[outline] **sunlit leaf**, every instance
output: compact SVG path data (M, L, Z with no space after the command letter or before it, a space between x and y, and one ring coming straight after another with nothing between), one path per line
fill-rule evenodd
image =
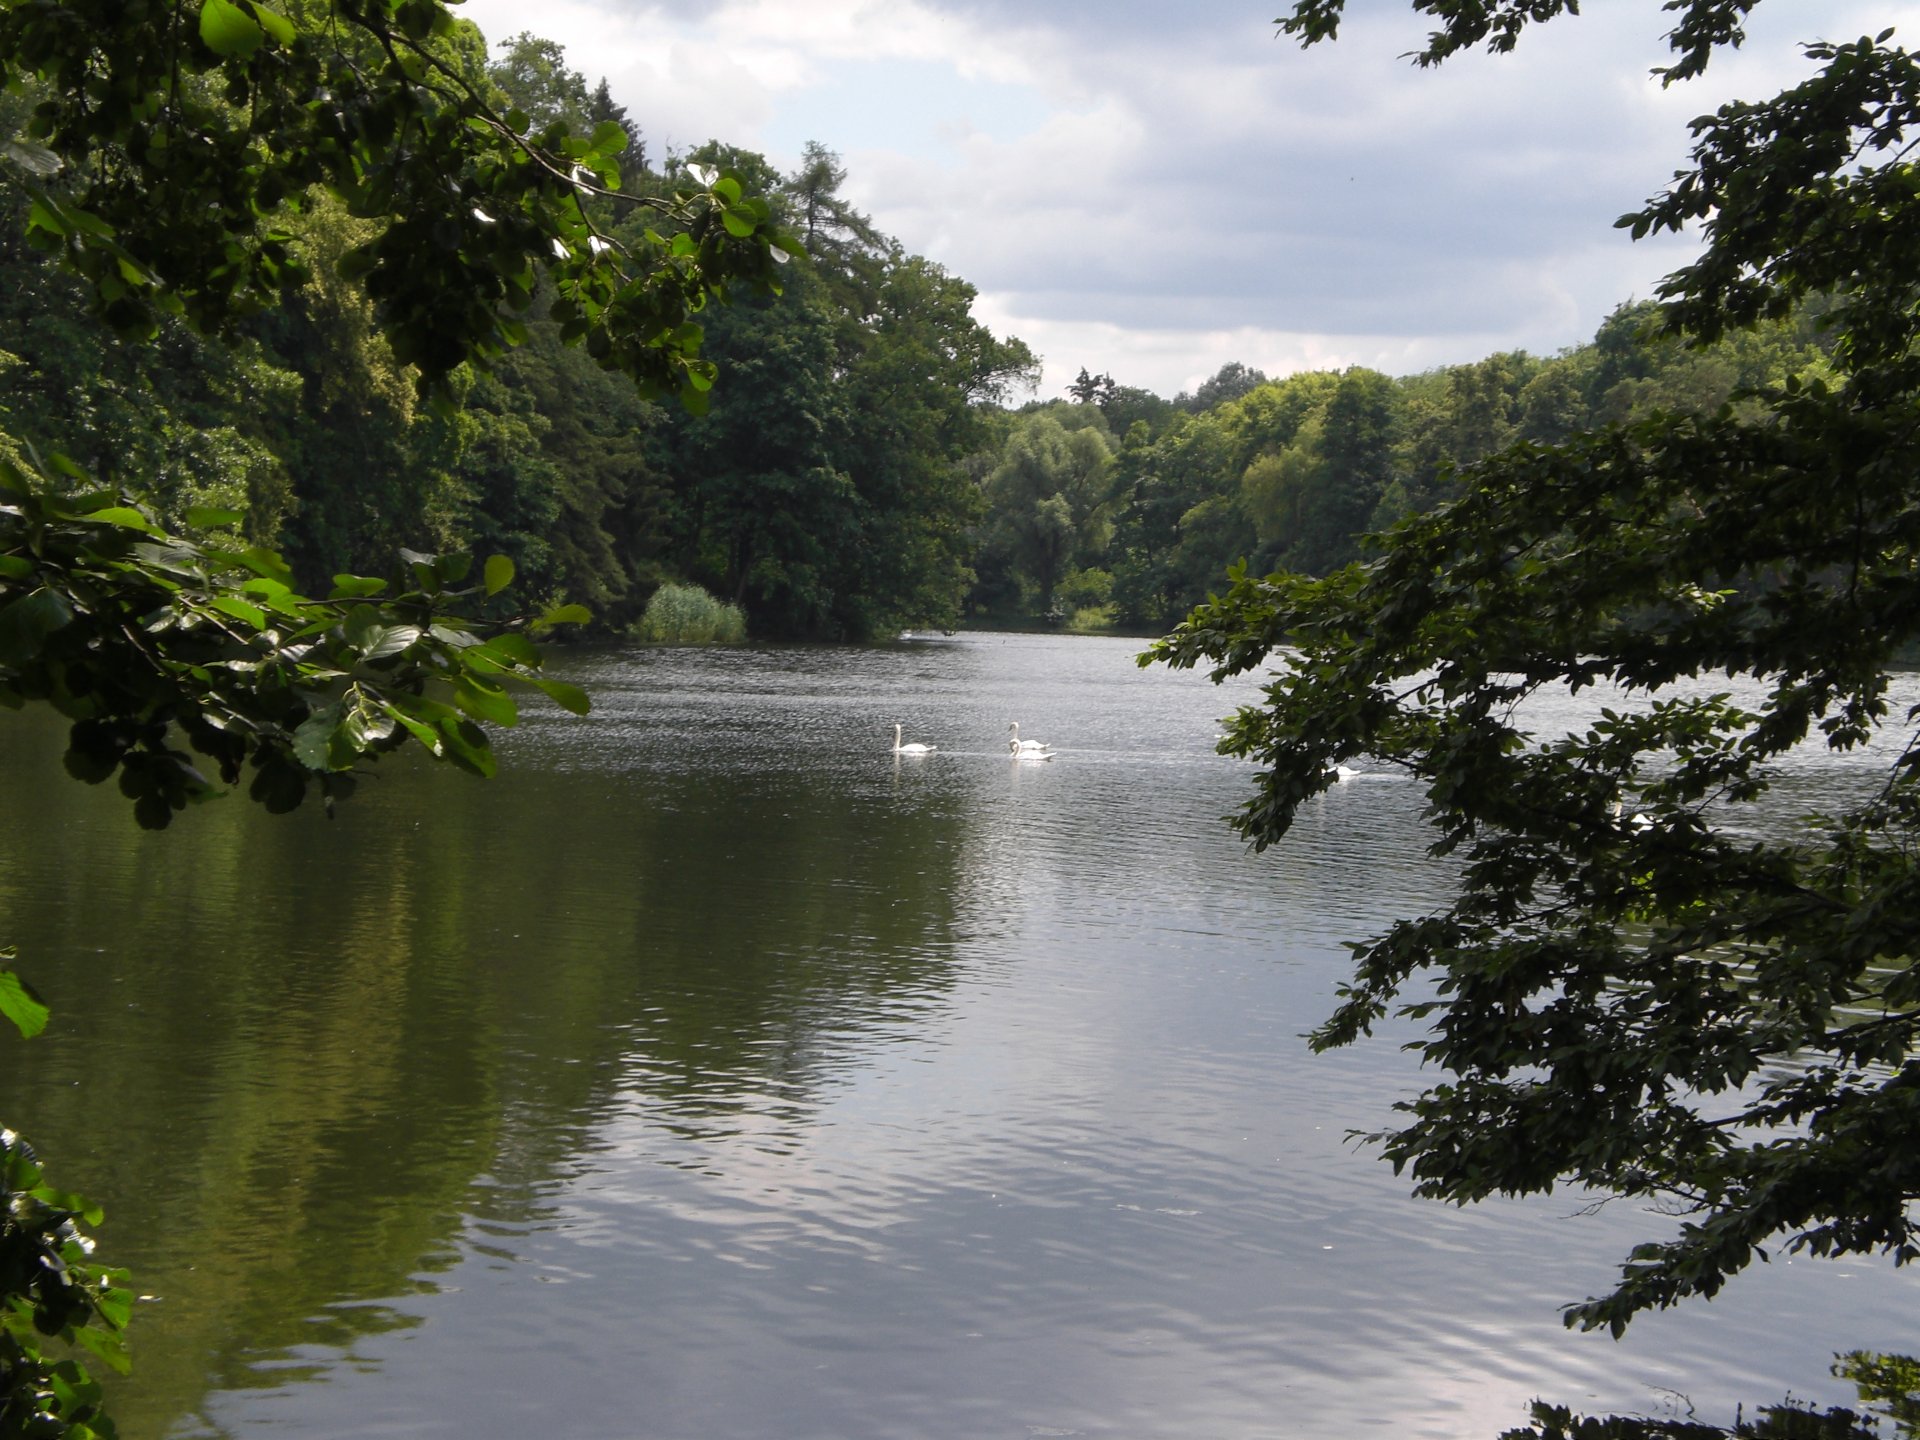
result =
M281 45L292 45L297 37L292 22L259 0L251 0L250 6L253 16L268 33Z
M584 690L568 683L537 677L528 677L527 682L540 690L561 707L576 715L586 716L591 711L591 699Z
M592 617L591 611L584 606L576 603L568 603L550 609L538 618L533 625L534 630L545 630L564 624L585 624L590 622Z
M495 554L488 557L484 567L484 589L489 596L496 595L511 585L515 574L515 565L511 558L503 554Z
M158 533L152 523L137 510L126 506L110 506L89 512L81 518L89 521L142 531L149 534Z
M230 0L203 0L199 24L199 33L204 43L217 54L245 58L251 56L265 38L262 26L252 15Z
M32 1038L44 1031L51 1010L19 975L8 969L0 968L0 1014L12 1023L23 1037ZM0 958L13 959L14 951L0 949Z
M454 692L456 704L475 719L505 726L515 726L518 718L517 707L511 695L494 682L468 673L455 681Z

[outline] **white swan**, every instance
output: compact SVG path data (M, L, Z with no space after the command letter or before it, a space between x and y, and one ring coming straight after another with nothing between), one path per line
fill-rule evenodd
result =
M1343 783L1357 777L1361 772L1343 764L1331 764L1326 767L1326 774L1337 783Z
M917 742L902 744L903 726L896 722L893 753L907 755L925 755L936 752L938 747Z
M1021 742L1010 739L1009 750L1011 758L1018 762L1028 762L1051 761L1054 757L1052 750L1041 748L1023 748L1023 744L1031 747L1038 742Z
M1616 824L1624 822L1627 827L1635 831L1644 831L1654 828L1655 820L1643 811L1624 812L1622 801L1617 797L1611 808L1611 817Z
M1011 722L1009 728L1009 746L1011 753L1018 757L1027 758L1051 757L1051 747L1047 743L1030 740L1020 740L1018 733L1018 722Z

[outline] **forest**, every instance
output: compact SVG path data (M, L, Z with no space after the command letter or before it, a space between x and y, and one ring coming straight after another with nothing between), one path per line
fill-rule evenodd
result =
M1637 236L1703 224L1703 256L1561 355L1504 354L1407 377L1358 368L1269 379L1238 363L1170 400L1081 369L1062 399L1040 395L1040 356L972 319L972 287L882 234L847 201L841 159L816 143L791 175L722 141L655 158L611 95L524 33L497 50L432 0L335 7L324 27L247 0L169 7L168 50L130 7L4 9L0 49L17 66L0 154L26 178L12 214L0 387L0 703L49 703L71 720L68 775L118 786L149 831L214 790L168 727L272 813L350 795L361 761L404 745L491 775L483 724L514 724L508 680L584 714L586 694L540 675L536 638L561 622L645 637L662 595L703 593L757 639L863 640L921 624L1175 631L1141 658L1239 680L1287 645L1289 667L1207 752L1259 762L1235 828L1261 850L1363 758L1424 785L1434 855L1459 862L1453 898L1348 949L1356 974L1312 1047L1343 1048L1391 1017L1435 1022L1414 1049L1446 1075L1370 1138L1423 1197L1462 1203L1573 1186L1680 1207L1679 1232L1630 1250L1615 1290L1565 1309L1568 1322L1620 1335L1635 1314L1705 1297L1768 1251L1918 1258L1913 845L1920 749L1900 736L1871 795L1777 841L1738 818L1796 746L1862 751L1890 727L1892 664L1914 644L1916 318L1909 131L1920 125L1920 64L1879 38L1807 48L1827 68L1771 107L1734 106L1694 123L1697 169L1622 224ZM0 1186L18 1198L0 1292L32 1293L0 1317L0 1376L31 1411L91 1436L99 1396L68 1361L44 1365L39 1336L66 1336L114 1364L132 1296L73 1227L99 1215L45 1184L30 1150L0 1129ZM1606 683L1656 700L1540 747L1518 727L1521 701ZM1688 0L1663 77L1684 80L1740 35L1741 0ZM1541 1404L1532 1435L1699 1435L1693 1424L1580 1422ZM1334 36L1343 0L1300 0L1284 29L1311 44ZM0 1013L31 1038L48 1008L0 969ZM1488 37L1484 8L1432 36L1428 65ZM1719 673L1760 683L1759 707L1670 687ZM1559 7L1510 9L1492 47ZM900 660L897 650L787 652Z
M1663 411L1711 413L1737 392L1825 366L1814 311L1702 350L1645 337L1652 304L1622 304L1589 343L1545 359L1517 351L1404 378L1359 368L1273 379L1237 363L1171 400L1082 369L1060 398L1037 398L1041 357L972 319L973 286L880 232L842 194L848 174L834 152L813 143L793 174L719 141L656 158L603 80L592 86L553 43L522 33L490 53L477 29L462 27L458 53L532 127L619 125L630 138L616 157L629 194L666 193L692 175L731 170L804 245L809 261L787 267L784 287L705 312L704 351L720 368L703 415L651 402L563 337L551 294L537 294L521 322L525 340L484 371L462 364L430 404L379 329L375 300L337 262L368 236L339 200L316 198L292 224L314 278L291 302L246 321L230 344L167 321L153 346L126 346L89 311L82 285L34 242L26 197L10 190L1 221L0 442L64 455L101 483L134 485L175 526L198 507L242 512L247 540L285 553L301 583L392 569L401 550L504 553L531 600L585 604L603 636L631 633L662 586L697 586L740 612L755 639L864 640L913 626L969 623L1162 633L1223 584L1230 565L1325 574L1359 555L1362 536L1448 498L1451 472L1520 439L1549 444L1593 425ZM33 99L25 89L7 97L0 123L17 130ZM609 235L645 222L600 200Z

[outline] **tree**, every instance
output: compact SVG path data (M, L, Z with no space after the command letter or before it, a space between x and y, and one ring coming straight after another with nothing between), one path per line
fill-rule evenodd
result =
M315 189L333 194L375 229L343 258L343 271L364 283L398 363L418 367L424 389L436 393L460 362L495 358L521 336L511 312L526 308L541 274L557 289L556 318L605 366L630 374L649 394L701 400L714 373L698 356L700 308L734 284L775 284L775 257L799 249L772 229L770 208L729 174L706 171L668 196L633 195L661 226L615 244L593 218L582 196L622 196L612 154L627 143L617 125L575 136L559 117L533 131L528 117L493 106L479 34L434 0L385 5L296 3L290 17L253 0L168 0L133 11L113 0L56 6L17 5L0 12L0 64L8 81L45 87L15 157L49 179L32 181L31 234L90 282L100 312L123 336L151 338L161 315L180 315L201 331L223 335L308 284L313 267L284 221Z
M649 392L701 406L713 375L694 314L734 285L773 286L776 257L799 251L735 175L707 170L670 195L635 197L659 224L623 242L610 239L583 198L619 199L618 126L575 136L560 116L539 128L491 103L480 35L434 0L271 7L253 0L81 1L0 9L0 76L37 100L25 135L3 146L28 195L28 235L82 279L100 316L125 338L151 341L170 320L222 338L304 291L315 271L298 222L311 208L337 202L358 225L336 273L362 283L392 364L416 367L422 392L445 403L461 366L493 360L525 333L510 311L527 308L543 276L565 335ZM73 721L65 764L82 781L117 779L142 826L163 828L184 805L218 793L200 766L277 812L318 790L329 803L351 791L356 769L407 741L483 776L495 763L481 724L513 724L519 685L583 711L585 696L540 674L540 654L524 632L585 617L578 607L480 624L514 577L512 560L403 552L399 584L341 573L323 598L300 594L282 557L235 534L237 509L190 505L179 532L137 494L96 487L73 459L8 441L0 458L0 704L49 703ZM48 1185L32 1152L0 1130L0 1433L110 1437L97 1387L74 1360L49 1357L43 1338L62 1337L115 1364L129 1296L118 1275L87 1260L90 1207ZM19 975L0 964L0 1015L30 1036L46 1013ZM323 330L352 336L354 307L336 307Z
M1201 383L1192 396L1178 396L1174 403L1198 415L1243 396L1266 381L1265 373L1237 361L1226 363L1209 379Z
M791 222L809 253L844 270L860 256L877 254L885 248L871 221L839 194L848 174L838 155L817 141L806 141L800 166L783 186L792 216Z
M821 632L833 607L835 557L849 550L857 536L857 496L835 450L842 398L834 382L833 317L817 278L805 273L782 297L740 305L713 327L714 348L737 381L702 416L686 418L669 436L668 467L676 478L683 528L682 549L693 557L689 573L724 599L745 608L756 631L791 635Z
M1042 412L1020 418L995 468L985 479L985 492L993 514L988 546L1009 556L1014 568L1033 588L1039 613L1051 611L1055 586L1077 564L1089 563L1104 553L1110 533L1108 480L1114 459L1103 429L1090 427L1068 430L1050 415Z
M706 416L671 421L662 428L660 452L678 496L670 558L686 576L747 607L757 634L859 640L906 625L954 621L972 579L968 549L979 496L958 462L981 445L986 409L1030 381L1034 358L1019 340L999 340L972 319L973 288L881 235L838 193L846 175L836 156L816 144L783 181L759 155L708 145L692 161L723 156L738 173L767 177L782 219L805 236L806 258L777 302L736 305L714 328L712 347L735 379Z
M1115 392L1116 384L1112 377L1106 374L1092 375L1083 365L1076 378L1068 387L1068 393L1075 402L1084 405L1100 403Z
M502 56L488 71L489 79L504 93L510 106L526 116L529 130L538 134L558 122L572 132L586 131L598 119L591 116L598 97L588 91L583 74L566 65L564 48L554 42L523 31L501 43Z
M1612 1291L1568 1307L1568 1323L1618 1333L1641 1311L1713 1294L1768 1251L1920 1257L1912 1205L1920 1196L1920 735L1888 698L1891 666L1920 639L1920 305L1920 216L1908 146L1920 121L1920 64L1885 35L1805 48L1815 73L1770 101L1732 103L1694 123L1691 168L1621 225L1636 236L1699 224L1700 256L1662 283L1653 323L1678 342L1700 346L1815 303L1824 316L1832 374L1764 380L1715 410L1657 410L1548 444L1521 440L1460 472L1460 497L1383 538L1370 559L1324 578L1243 575L1151 653L1164 662L1239 675L1289 645L1266 704L1238 715L1222 748L1267 767L1235 823L1258 848L1278 842L1337 762L1368 754L1423 785L1437 850L1458 868L1454 900L1355 947L1355 974L1314 1045L1350 1044L1393 1010L1427 1024L1418 1050L1444 1077L1401 1106L1401 1123L1374 1139L1420 1195L1460 1202L1569 1185L1661 1201L1680 1223L1631 1252ZM1778 761L1799 746L1854 752L1872 743L1873 782L1810 823L1767 806ZM1510 50L1525 25L1571 5L1415 5L1440 17L1422 65L1483 41ZM1665 83L1690 79L1740 36L1744 0L1680 0ZM1594 722L1573 735L1530 734L1525 701L1549 690L1597 697ZM1336 33L1342 0L1300 0L1281 28L1311 43Z
M841 451L859 499L860 541L840 557L845 573L838 626L840 634L863 636L926 623L954 624L972 580L970 527L977 517L980 493L959 462L983 443L987 408L1032 383L1038 363L1019 339L998 339L971 317L974 288L921 257L905 255L895 246L877 265L865 267L858 305L842 322L838 361L845 397Z
M588 100L586 118L587 126L594 128L607 123L618 126L628 138L627 146L609 152L614 160L623 164L628 172L635 174L644 173L647 168L646 147L626 108L613 98L608 81L603 75Z
M669 196L636 199L663 226L616 242L602 235L581 197L619 198L614 126L581 139L557 116L532 135L522 117L496 111L481 73L484 42L434 0L275 11L250 0L179 0L140 11L91 1L59 7L15 6L0 12L0 63L9 82L39 94L24 140L8 148L30 197L29 234L84 280L103 316L125 336L150 338L169 315L223 336L262 308L293 301L313 331L359 352L377 332L385 367L414 365L427 392L444 398L455 366L491 360L526 332L506 311L529 306L537 277L552 285L563 333L646 390L702 405L712 377L692 315L736 283L773 287L776 257L800 251L733 175L709 169ZM385 585L346 578L324 602L300 598L277 555L167 534L135 500L87 492L79 466L59 455L46 467L26 458L0 472L10 498L0 518L0 699L54 701L77 719L75 747L92 779L120 772L150 825L210 786L170 746L165 726L176 722L225 771L252 759L276 796L340 789L354 762L408 736L487 769L472 721L503 718L496 681L459 658L466 647L423 622L466 569L422 556L411 563L411 591L383 608L365 602ZM401 714L367 722L351 694L402 707L432 669L459 683L442 718L417 731ZM363 282L372 310L313 279L315 252ZM313 639L327 634L374 668L363 675L322 661ZM209 671L210 657L236 646L260 664L253 675ZM296 231L277 222L327 216L335 206L345 218ZM207 509L196 523L217 529L235 517ZM489 596L507 582L497 567L485 581Z

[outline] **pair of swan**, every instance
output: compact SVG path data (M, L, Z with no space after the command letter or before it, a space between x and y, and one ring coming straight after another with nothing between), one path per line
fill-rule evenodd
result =
M1014 760L1050 761L1054 756L1051 747L1043 742L1019 739L1017 721L1009 725L1009 753ZM937 746L916 742L903 743L903 726L896 722L893 751L897 755L922 756L936 752Z

